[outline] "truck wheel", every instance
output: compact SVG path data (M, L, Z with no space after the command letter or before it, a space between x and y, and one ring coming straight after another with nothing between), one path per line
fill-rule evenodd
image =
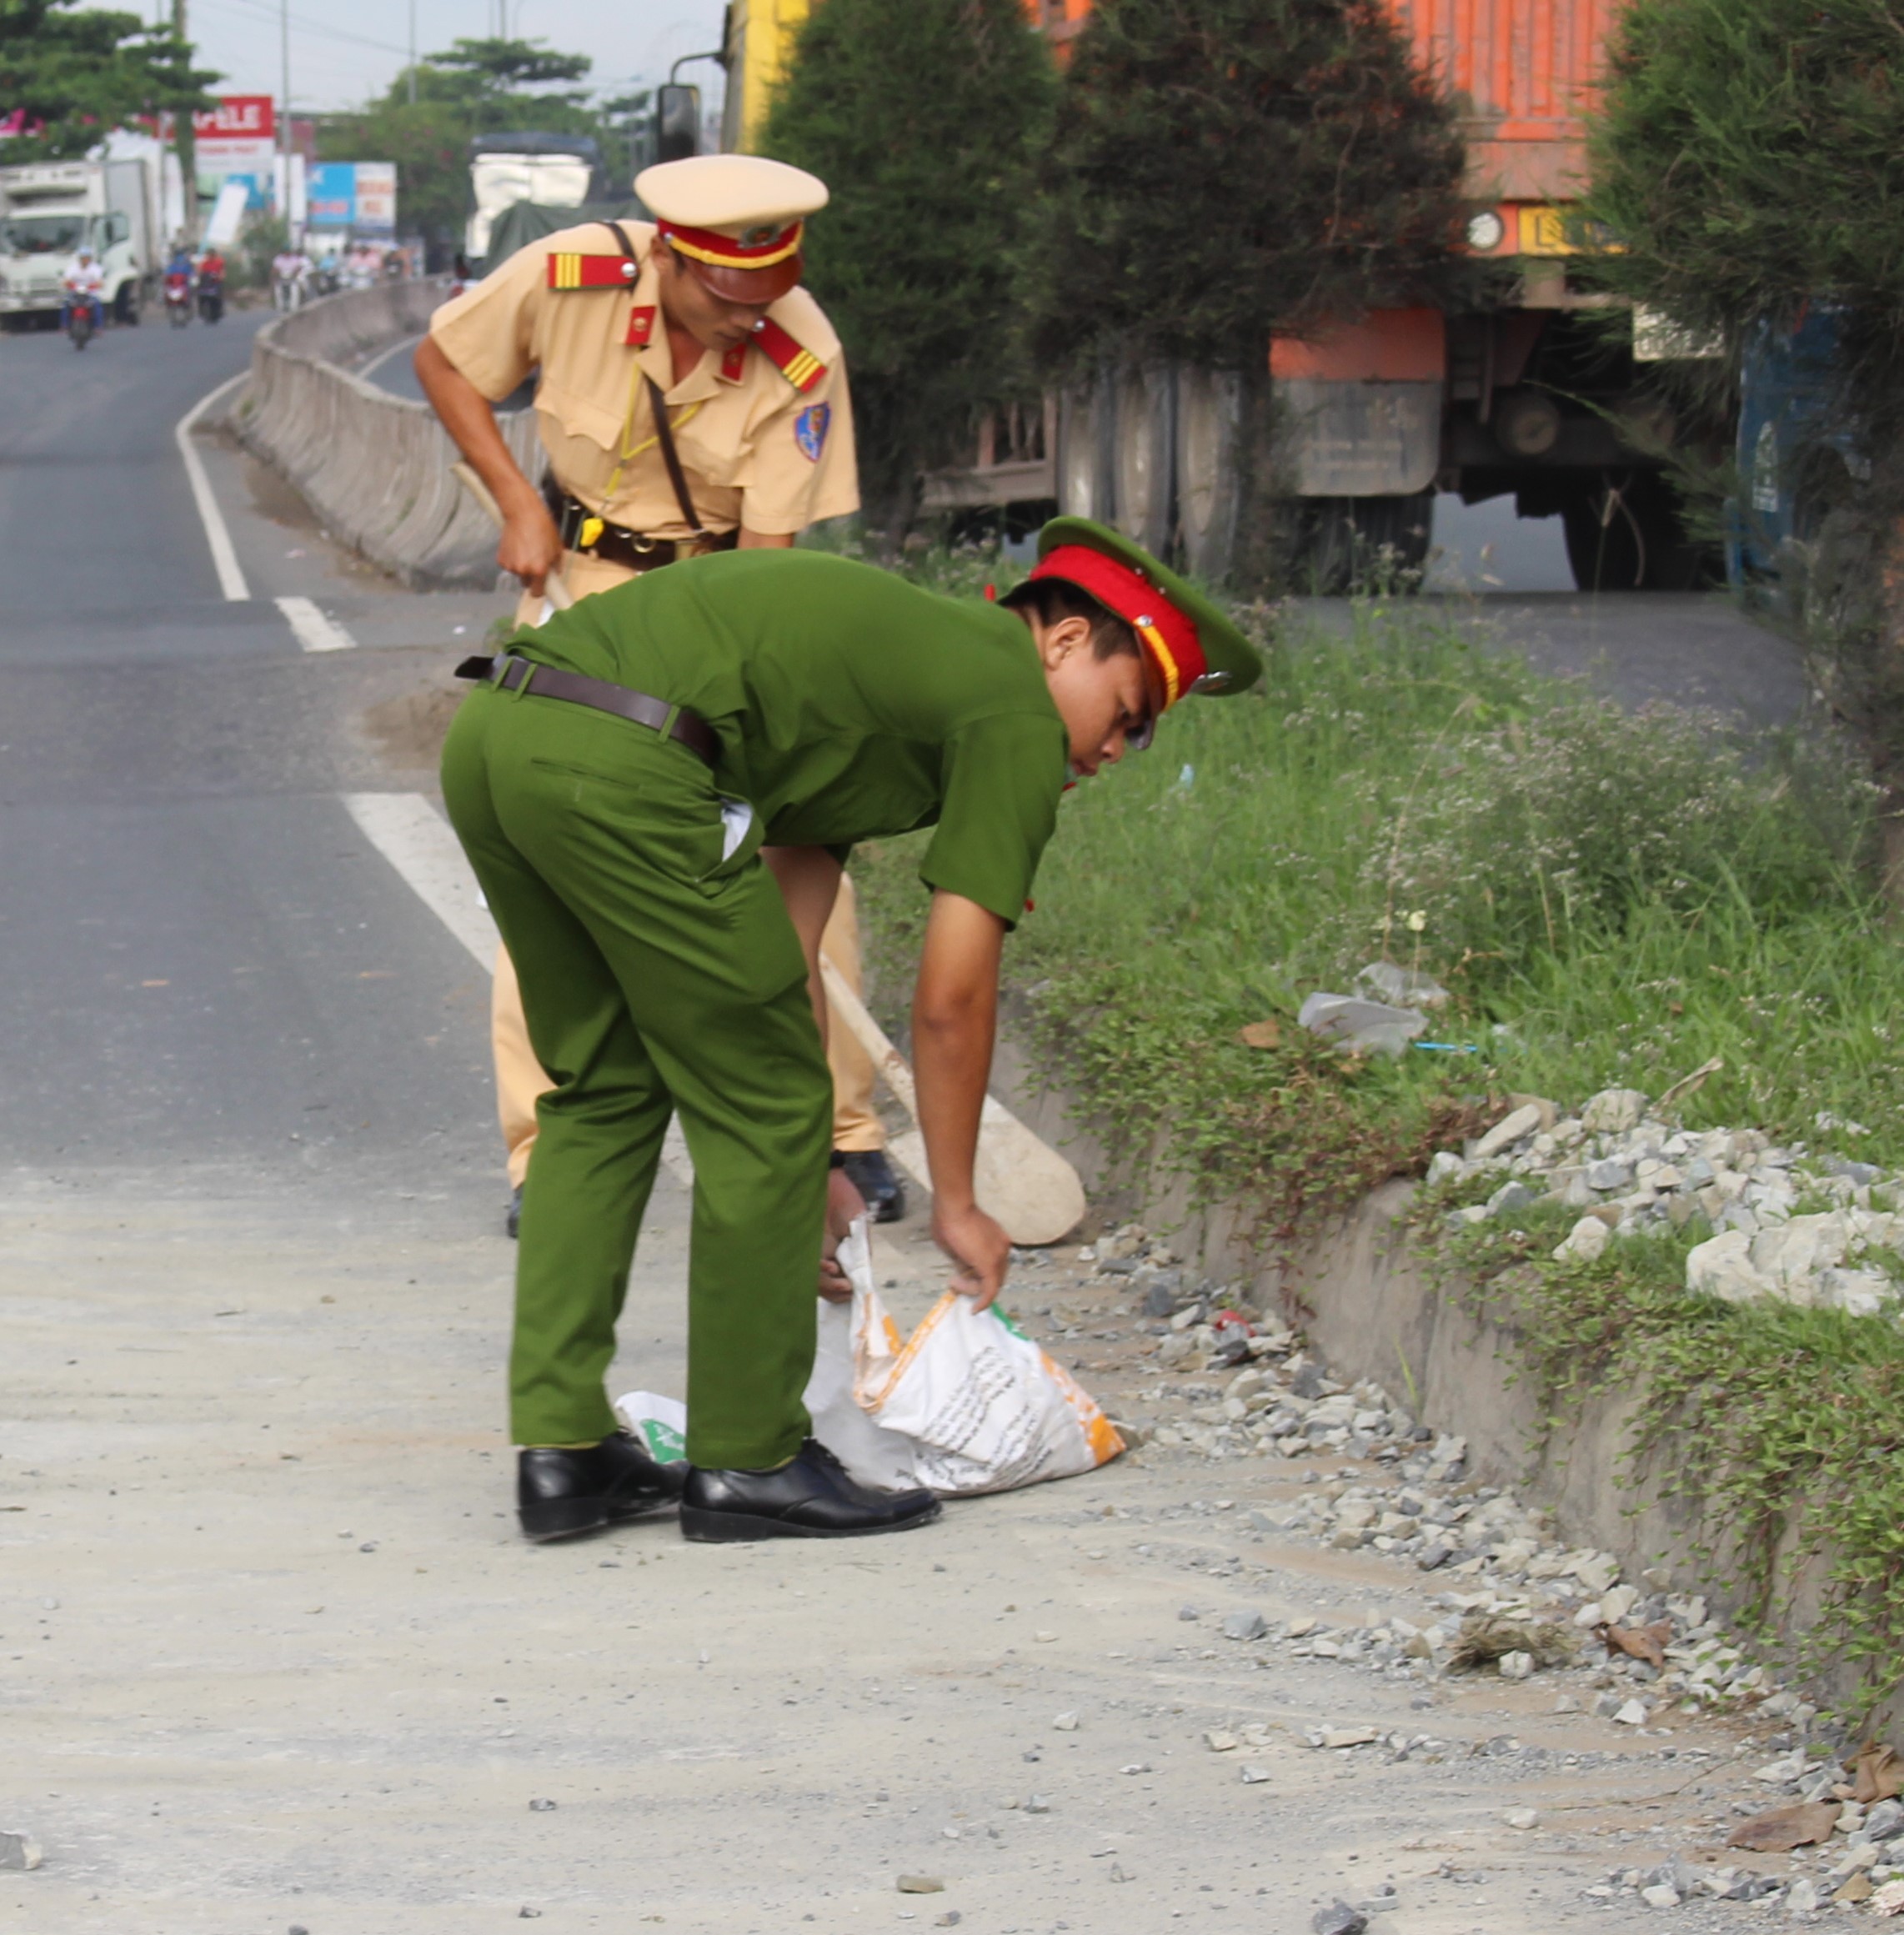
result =
M1418 589L1429 554L1431 533L1432 489L1403 495L1317 498L1296 500L1293 562L1299 589L1328 597L1368 591L1405 592Z
M116 294L113 308L115 322L123 326L136 326L141 319L137 283L129 281L121 284Z
M1116 526L1130 539L1160 557L1169 545L1171 532L1175 385L1169 365L1151 364L1128 367L1115 379L1115 403L1109 427L1114 436L1109 465L1114 484L1114 508Z
M1176 369L1174 434L1177 529L1185 565L1193 575L1215 581L1226 578L1235 563L1241 492L1241 455L1244 410L1241 382L1236 375L1184 364Z

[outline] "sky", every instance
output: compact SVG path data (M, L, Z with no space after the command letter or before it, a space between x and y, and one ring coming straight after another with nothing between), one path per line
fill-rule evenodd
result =
M669 63L683 54L714 49L721 43L724 0L613 0L606 6L580 7L565 0L290 0L290 93L296 113L349 108L383 93L407 61L411 6L414 8L416 47L425 56L457 39L494 34L499 6L507 6L509 33L594 58L589 83L611 95L666 78ZM280 0L187 0L187 29L203 63L226 74L215 93L278 94L280 69ZM680 78L699 83L710 107L719 91L722 72L711 62L684 68ZM170 18L170 0L103 0L103 3Z

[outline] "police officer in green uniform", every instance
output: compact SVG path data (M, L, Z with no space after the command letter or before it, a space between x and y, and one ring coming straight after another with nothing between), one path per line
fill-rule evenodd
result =
M869 1533L924 1524L939 1508L930 1495L859 1487L811 1437L802 1396L814 1355L814 1260L838 1287L830 1253L858 1197L829 1162L830 1095L816 960L844 857L857 840L934 827L919 873L932 896L912 1015L919 1119L934 1186L934 1235L981 1308L999 1291L1010 1244L973 1199L972 1168L993 1044L1001 942L1022 912L1065 786L1146 742L1160 714L1188 693L1240 691L1260 670L1251 646L1212 604L1123 538L1075 518L1046 526L1033 574L1000 605L939 597L862 563L806 552L729 552L599 594L460 669L485 682L458 714L443 757L445 801L519 974L530 1041L555 1085L539 1102L539 1147L524 1202L509 1388L522 1525L531 1539L562 1538L679 1501L684 1533L704 1540ZM658 1465L616 1426L603 1386L635 1242L671 1111L679 1116L695 1167L690 1257L687 1471Z

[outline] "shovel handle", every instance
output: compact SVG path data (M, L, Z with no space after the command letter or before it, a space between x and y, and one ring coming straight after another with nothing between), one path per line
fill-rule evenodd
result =
M459 460L450 466L451 474L499 530L504 524L504 514L489 489L471 464ZM557 611L569 609L574 602L574 596L559 578L552 573L544 580L544 594Z
M916 1122L918 1115L914 1080L909 1067L834 965L823 954L819 963L822 978L829 1004L870 1058L875 1069Z

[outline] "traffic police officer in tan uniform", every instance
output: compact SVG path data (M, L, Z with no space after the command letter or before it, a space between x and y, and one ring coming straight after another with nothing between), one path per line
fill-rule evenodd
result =
M436 313L415 359L419 381L450 435L489 487L504 517L497 561L524 584L518 622L538 621L552 574L576 598L609 589L642 572L715 549L789 547L801 528L859 508L850 404L839 342L818 304L799 284L804 221L827 202L825 185L805 172L763 158L719 154L649 168L634 183L655 223L595 223L559 232L522 251ZM499 955L492 1015L500 1120L509 1150L512 1234L536 1131L535 1100L551 1086L529 1048L514 967ZM903 1207L872 1105L872 1066L849 1031L829 1031L835 1097L834 1143L875 1213L889 1217ZM496 424L494 407L531 375L549 476L540 490L518 467ZM859 984L858 932L849 881L844 880L823 950L855 989Z

